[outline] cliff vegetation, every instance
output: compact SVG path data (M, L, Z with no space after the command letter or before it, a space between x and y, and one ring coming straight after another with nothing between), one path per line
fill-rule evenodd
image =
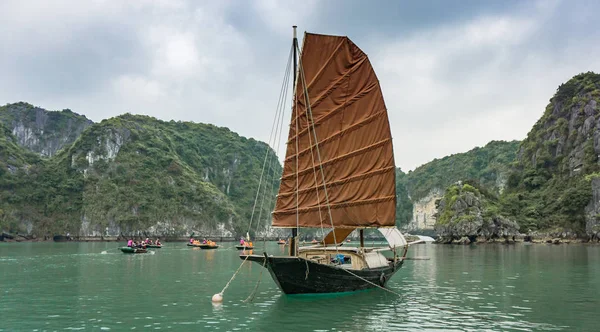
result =
M0 142L0 188L1 200L0 228L8 231L32 234L39 236L68 233L86 236L149 235L187 236L193 231L222 236L244 234L247 229L265 155L269 155L271 161L267 168L271 173L263 187L270 200L263 205L263 215L268 217L277 188L281 167L272 150L264 143L242 137L225 128L188 122L162 121L146 116L126 114L87 127L71 144L67 144L48 158L40 158L25 148L39 153L34 146L22 145L9 128L2 127ZM49 133L46 126L43 134L55 138L58 133ZM30 112L38 112L38 108L29 108ZM266 223L262 220L262 231ZM38 116L31 115L31 121Z

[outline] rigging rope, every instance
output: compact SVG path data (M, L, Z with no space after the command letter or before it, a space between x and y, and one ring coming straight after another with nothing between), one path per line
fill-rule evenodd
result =
M335 232L335 228L333 222L330 205L326 182L325 179L323 167L323 162L320 153L316 131L314 124L314 120L311 107L307 89L303 66L301 61L302 57L300 57L299 66L299 70L300 78L302 82L303 91L306 101L308 128L309 126L309 129L312 123L313 134L315 142L315 148L316 148L323 185L324 192L326 200L330 222L331 224L334 243L336 249L336 253L339 254L338 245ZM298 132L296 132L296 141L298 141ZM298 151L296 148L296 160L298 157ZM312 154L312 146L311 148L311 156ZM297 180L299 175L296 175ZM311 119L308 119L309 115Z
M251 217L247 233L249 233L252 228L252 224L261 187L266 164L269 156L269 148L273 135L274 130L277 124L278 114L279 114L282 103L282 98L285 86L286 86L289 79L289 70L291 63L293 48L292 48L288 57L288 61L284 75L284 80L281 88L276 110L276 115L274 118L270 135L269 137L268 146L266 150L260 177L257 191L254 202L253 208L251 213Z
M287 100L288 86L289 88L290 67L291 63L288 59L288 64L286 68L286 75L284 78L283 88L279 99L278 108L275 119L276 124L275 127L275 133L273 136L273 142L269 141L269 146L272 143L277 146L275 153L279 148L283 123L283 119L285 112L285 100ZM272 154L268 154L267 164L270 166L267 172L266 181L271 183L268 193L267 190L267 186L265 183L263 190L263 194L259 211L255 233L258 234L266 196L273 193L275 179L276 179L275 169L271 160ZM269 179L269 173L273 177ZM279 142L277 139L279 134ZM263 237L263 243L264 241L264 235Z
M283 117L280 110L284 108L285 104L285 99L287 95L287 89L290 73L289 75L290 70L293 51L293 46L291 46L289 55L283 80L282 86L278 100L276 111L269 139L269 143L266 150L257 192L252 210L250 222L247 233L249 233L251 229L256 206L262 183L266 163L269 158L269 149L274 130L284 120L278 121L277 120ZM247 255L220 293L218 293L221 297L239 272L250 255ZM277 135L277 131L275 131L275 136ZM285 90L286 95L283 94ZM261 275L262 277L262 270Z

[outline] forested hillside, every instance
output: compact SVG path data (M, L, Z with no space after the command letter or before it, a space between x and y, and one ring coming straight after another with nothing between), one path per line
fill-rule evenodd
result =
M269 154L270 162L266 169L271 172L265 188L270 193L266 197L272 200L277 189L280 165L272 150L264 143L242 137L225 128L188 122L164 122L151 117L126 114L88 126L72 144L65 146L50 158L40 158L25 149L34 147L18 145L18 141L9 128L2 127L3 136L0 142L0 165L4 174L1 181L3 200L1 225L3 229L41 235L69 233L90 236L101 236L137 233L182 236L198 230L206 234L225 235L246 233L265 155ZM262 218L268 218L273 201L264 203ZM0 116L6 117L8 106L0 110ZM46 126L45 136L52 137ZM261 220L263 230L267 220ZM31 111L40 112L37 107Z

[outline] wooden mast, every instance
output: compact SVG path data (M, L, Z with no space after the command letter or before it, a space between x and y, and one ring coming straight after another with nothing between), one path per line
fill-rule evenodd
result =
M296 100L296 95L297 63L297 49L298 45L297 40L297 27L295 24L293 27L293 75L294 92L293 101L294 103ZM297 245L296 241L297 241L298 228L292 228L292 236L290 242L289 252L290 256L296 256L297 252ZM296 196L298 196L298 192L299 188L297 186L296 191ZM296 213L298 219L298 210ZM292 107L296 107L293 104ZM298 200L298 197L295 198Z

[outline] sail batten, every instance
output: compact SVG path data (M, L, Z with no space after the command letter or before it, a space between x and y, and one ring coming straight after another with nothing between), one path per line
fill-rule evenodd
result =
M367 56L347 37L305 34L300 67L301 73L297 83L283 172L272 222L273 227L295 227L297 222L299 227L320 227L324 224L342 228L355 227L386 227L395 225L395 168L391 135L388 117L379 82Z

